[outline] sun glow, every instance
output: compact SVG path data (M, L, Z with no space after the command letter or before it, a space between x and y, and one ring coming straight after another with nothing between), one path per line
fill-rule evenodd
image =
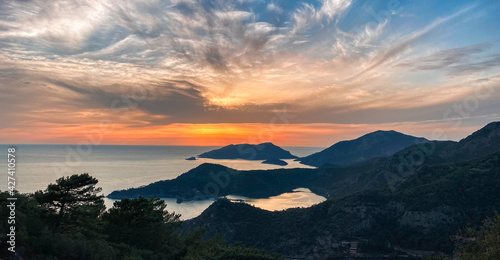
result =
M432 139L433 137L428 134L437 129L443 129L445 134L440 139L459 139L468 133L475 131L478 128L472 127L453 128L453 122L427 122L422 124L416 123L399 123L370 125L366 124L287 124L277 125L256 123L234 124L173 124L162 126L147 126L133 127L119 123L112 123L108 125L96 124L59 126L54 124L41 124L27 131L22 131L18 129L7 129L8 134L2 135L3 142L23 144L70 144L89 143L95 145L119 145L123 144L136 145L177 145L200 146L224 146L229 144L248 143L254 144L266 142L272 142L281 146L298 146L327 147L338 141L356 138L366 133L378 130L394 130L413 135L426 137Z

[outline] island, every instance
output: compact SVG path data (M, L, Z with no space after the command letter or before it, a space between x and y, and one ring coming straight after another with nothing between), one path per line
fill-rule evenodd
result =
M280 159L273 157L271 157L261 163L266 164L272 164L274 165L285 166L289 164L287 162Z
M233 144L214 150L201 154L197 157L203 158L216 159L233 159L256 160L266 160L270 158L285 159L295 159L299 157L293 155L289 152L274 144L269 142L258 144Z
M344 167L322 167L309 169L299 168L288 169L286 168L266 170L237 170L222 165L210 163L204 163L180 175L174 179L158 181L141 187L113 191L107 197L111 199L146 197L177 198L179 202L196 200L213 199L229 195L237 195L252 198L266 198L288 192L292 192L295 188L308 188L314 193L333 200L338 199L358 193L377 190L389 187L393 188L419 171L427 172L431 170L428 166L451 164L477 159L496 152L500 153L500 121L490 124L458 142L454 141L431 141L412 145L390 156L374 158ZM409 158L417 154L421 154L424 158L412 165ZM499 165L495 165L494 169L499 170Z
M186 158L185 160L196 160L196 157L188 157L190 158Z

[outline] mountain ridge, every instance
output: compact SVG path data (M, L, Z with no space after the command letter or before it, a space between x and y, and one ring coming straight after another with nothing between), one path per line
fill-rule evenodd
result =
M377 190L386 187L393 187L407 178L412 176L419 167L458 162L466 160L470 160L480 157L475 153L471 154L461 148L460 142L448 141L429 141L408 147L388 157L375 158L345 167L322 167L314 169L285 169L240 171L216 164L202 164L172 180L164 180L141 187L118 191L114 191L107 196L111 198L121 198L143 196L153 196L179 198L186 200L215 198L232 194L255 198L260 198L278 195L300 187L309 188L312 192L330 199L338 199L360 191ZM484 134L471 134L466 143L474 144L483 142ZM488 146L486 151L490 153L500 151L500 146ZM493 132L489 131L487 136L500 139L496 133L500 128L496 127ZM474 133L485 133L481 129ZM496 142L490 139L491 144Z
M409 146L419 143L427 142L430 140L420 137L416 137L400 133L393 130L383 131L385 130L378 130L364 135L355 139L342 141L338 142L319 152L297 159L299 161L304 164L319 167L328 164L336 166L347 166L356 163L379 157L387 157Z
M343 241L359 241L364 254L388 254L402 248L410 249L416 255L423 257L421 252L450 253L454 248L453 241L449 238L468 224L479 226L484 218L493 216L495 210L500 210L500 200L491 195L500 193L500 151L474 160L450 164L419 167L414 174L391 189L381 189L377 191L365 191L336 200L329 200L305 209L291 209L275 212L267 212L250 206L223 200L217 201L198 217L184 222L184 229L205 227L208 235L223 234L228 241L241 241L246 245L281 253L291 258L311 257L316 260L321 257L349 257L349 251L343 251L341 245Z

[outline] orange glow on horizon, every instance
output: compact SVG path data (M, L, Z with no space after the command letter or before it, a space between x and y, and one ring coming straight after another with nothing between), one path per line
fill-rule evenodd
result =
M92 124L79 126L41 125L28 129L6 129L0 130L0 143L11 144L70 144L89 143L95 145L174 145L197 146L221 146L239 143L250 143L254 144L266 142L271 142L280 146L298 146L327 147L339 141L354 139L364 134L378 130L395 130L407 134L425 137L429 139L448 139L457 140L466 136L478 129L474 127L463 127L456 129L451 128L449 124L436 122L418 123L366 124L291 124L275 125L256 123L228 124L174 124L159 126L149 126L133 127L123 124L112 124L108 125ZM446 135L440 138L434 138L431 133L436 129L443 129Z

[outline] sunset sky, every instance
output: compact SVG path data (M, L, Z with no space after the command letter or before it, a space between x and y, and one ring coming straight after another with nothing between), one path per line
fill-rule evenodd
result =
M490 122L500 120L500 1L352 1L348 0L280 1L246 0L233 1L159 0L80 0L62 1L0 0L0 144L77 144L83 142L98 144L171 145L225 145L231 143L258 143L270 141L283 146L327 146L344 139L351 139L375 130L394 130L431 139L460 139Z

